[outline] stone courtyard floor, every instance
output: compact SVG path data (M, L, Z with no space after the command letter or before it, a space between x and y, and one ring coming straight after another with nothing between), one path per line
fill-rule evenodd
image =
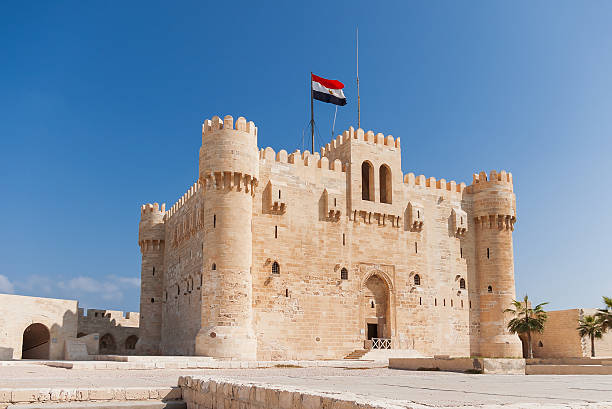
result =
M444 372L425 372L396 370L384 368L364 369L354 369L323 367L301 368L231 369L192 369L108 370L55 368L33 364L0 367L0 388L113 387L163 387L176 386L180 375L216 375L243 381L262 382L270 384L293 386L323 392L350 392L370 399L387 398L426 406L445 407L496 405L511 405L515 407L579 407L591 403L610 402L610 406L602 405L597 407L612 407L612 376L600 375L473 375Z

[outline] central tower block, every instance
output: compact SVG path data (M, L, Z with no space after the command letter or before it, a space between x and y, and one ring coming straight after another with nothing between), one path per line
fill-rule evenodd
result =
M196 338L195 354L221 358L256 359L257 345L253 327L252 292L252 227L253 191L259 178L259 156L257 144L257 129L253 122L247 122L242 116L234 122L232 116L225 116L223 120L216 116L203 123L202 142L199 157L199 180L203 190L204 225L202 303L202 326Z

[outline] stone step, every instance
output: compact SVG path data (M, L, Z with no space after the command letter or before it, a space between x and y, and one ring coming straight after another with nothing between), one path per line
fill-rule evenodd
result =
M365 355L368 351L369 350L362 349L358 349L345 356L344 359L359 359Z
M182 400L160 401L162 400L147 400L143 401L94 401L72 402L44 403L9 404L7 409L187 409L186 403Z

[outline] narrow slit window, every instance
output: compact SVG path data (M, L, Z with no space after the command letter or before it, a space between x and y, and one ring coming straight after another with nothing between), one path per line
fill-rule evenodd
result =
M454 305L453 299L451 299L451 307L455 306Z
M370 304L371 304L371 308L375 308L375 305L373 299Z
M211 267L211 270L214 270L212 271L216 270L216 263L213 263Z
M460 251L460 258L463 258L463 250L461 246Z
M285 289L285 297L289 297L288 289Z
M437 299L438 298L434 299L434 305L437 306Z
M344 247L346 245L345 234L346 233L343 233L342 238L342 243Z
M155 266L153 266L152 270L152 274L154 277L155 273Z
M346 268L342 268L341 271L341 280L348 280L348 270Z
M415 253L416 254L418 254L418 244L416 241L414 245Z
M278 226L275 226L275 229L274 234L275 238L278 238Z
M217 214L213 215L213 228L216 228L216 215Z
M419 305L422 305L422 297L419 297Z
M337 205L337 198L334 198L334 207L338 206Z
M492 286L489 285L487 289L488 294L489 293L492 293L493 291Z
M461 301L461 307L463 310L464 307L464 303L462 299Z
M446 303L444 298L443 301L443 306L446 306Z
M281 199L281 190L279 190L279 193L278 198Z
M490 248L487 248L487 259L491 258L490 257Z

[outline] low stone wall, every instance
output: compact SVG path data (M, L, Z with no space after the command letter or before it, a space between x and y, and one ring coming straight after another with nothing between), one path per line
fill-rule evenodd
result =
M6 408L13 404L38 403L79 402L90 401L140 401L149 400L162 401L178 400L182 398L181 389L177 387L167 388L127 388L75 388L25 389L0 389L0 408Z
M398 406L397 402L386 399L364 399L354 394L348 393L328 393L318 392L286 386L281 386L259 383L243 382L227 378L213 377L194 377L188 376L179 378L179 386L182 390L183 399L189 409L235 408L246 409L384 409L405 409L405 406Z
M525 359L482 358L389 358L389 368L393 369L416 370L435 370L456 372L477 373L502 374L525 374Z

